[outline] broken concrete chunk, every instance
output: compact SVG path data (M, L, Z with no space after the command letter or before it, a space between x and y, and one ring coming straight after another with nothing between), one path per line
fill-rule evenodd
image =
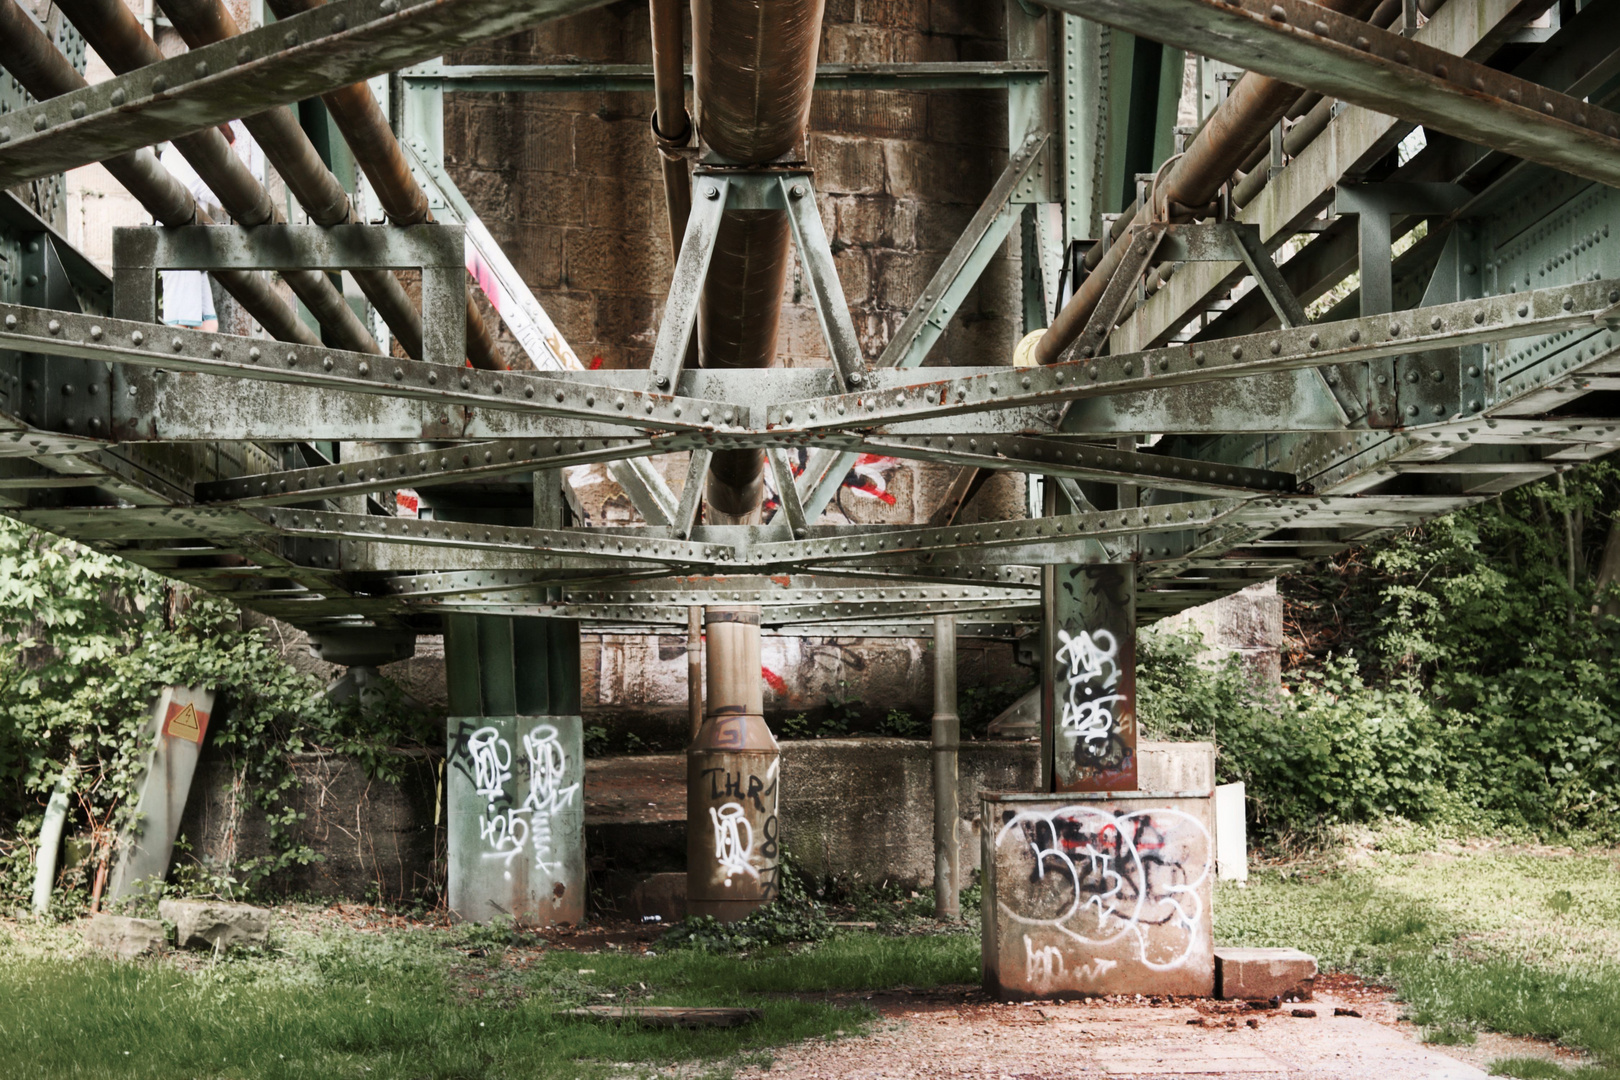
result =
M175 924L177 932L177 945L182 948L209 948L220 950L235 945L266 945L271 913L265 909L244 904L197 900L163 900L158 908L162 918Z
M1218 947L1214 950L1217 993L1220 998L1231 1000L1306 1000L1310 998L1318 968L1315 958L1299 950L1288 948L1248 948Z
M91 917L84 927L85 940L92 948L122 960L157 951L166 944L167 936L162 921L105 914L98 914Z

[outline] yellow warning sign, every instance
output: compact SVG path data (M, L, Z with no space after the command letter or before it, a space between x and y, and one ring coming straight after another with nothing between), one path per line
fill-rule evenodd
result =
M163 733L168 736L187 739L199 744L203 741L204 733L208 717L208 713L199 713L191 703L182 706L175 702L171 702L168 708Z

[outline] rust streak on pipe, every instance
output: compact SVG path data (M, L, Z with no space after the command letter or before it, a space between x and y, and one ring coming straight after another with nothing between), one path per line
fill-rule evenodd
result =
M0 0L0 63L38 100L47 100L89 85L15 0ZM157 221L170 226L213 223L186 188L166 170L148 148L102 162L110 174L138 200ZM299 320L295 311L275 294L267 278L253 271L214 271L212 275L270 335L279 340L318 346L320 339Z
M1215 199L1222 185L1246 162L1255 145L1269 139L1271 129L1303 93L1299 87L1251 72L1244 74L1179 157L1165 171L1154 190L1152 205L1138 207L1132 217L1121 216L1126 226L1110 231L1114 239L1094 262L1087 254L1091 271L1036 345L1035 356L1040 364L1055 363L1082 332L1127 248L1116 239L1138 227L1171 217L1170 207L1201 207ZM1353 15L1374 7L1368 0L1325 0L1323 7Z
M758 166L801 152L808 121L825 0L693 0L693 58L698 132L708 148L731 163ZM700 307L698 334L700 361L704 367L773 367L781 299L792 255L785 211L737 210L723 214ZM764 488L764 454L757 450L716 450L706 483L705 504L710 523L753 523L759 520Z
M211 128L172 140L236 222L249 227L286 220L268 195L217 129ZM60 0L58 5L112 70L121 74L165 59L123 0ZM378 354L380 348L341 295L322 272L313 270L282 270L281 276L342 348Z
M678 151L690 142L692 127L685 103L682 16L682 0L650 0L651 33L655 102L652 130L660 154L673 259L678 256L691 208L690 178L686 158Z
M242 120L314 223L325 227L358 222L346 190L327 166L289 108L281 106ZM384 269L369 268L350 271L409 357L422 358L422 318L394 273ZM221 0L159 0L163 9L191 49L236 36L241 30Z
M401 225L421 224L434 220L425 193L412 175L404 154L368 84L360 81L321 96L335 123L370 182L390 220ZM466 327L468 358L476 368L502 370L508 366L470 291L468 295ZM326 0L270 0L270 7L280 19L321 6Z

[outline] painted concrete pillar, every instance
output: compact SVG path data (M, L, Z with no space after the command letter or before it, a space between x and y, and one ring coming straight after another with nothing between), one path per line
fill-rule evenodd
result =
M154 740L140 788L135 819L119 834L106 895L113 900L129 897L163 881L169 869L177 833L214 704L214 690L194 687L166 687L161 691L153 710L151 724Z
M709 607L705 611L708 674L705 719L688 753L688 837L687 914L713 916L722 921L738 920L773 899L779 891L780 849L778 816L780 759L778 746L763 718L759 607L755 606Z
M1135 565L1130 563L1050 566L1043 677L1043 744L1047 749L1051 791L1127 791L1137 789L1137 729L1135 713Z
M578 625L570 620L465 615L446 618L445 651L450 711L445 785L447 806L448 904L457 917L478 923L506 914L522 925L581 924L585 918L584 773Z

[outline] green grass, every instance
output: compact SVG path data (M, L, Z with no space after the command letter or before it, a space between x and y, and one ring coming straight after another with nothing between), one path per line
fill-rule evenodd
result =
M50 958L26 943L0 944L0 1076L278 1078L287 1077L443 1078L651 1076L670 1063L734 1063L757 1058L774 1045L864 1031L875 1015L865 1005L788 997L787 992L850 991L971 981L977 977L977 950L966 936L894 938L868 934L844 934L814 949L730 957L687 950L656 955L491 949L481 958L445 946L469 944L453 933L419 931L384 935L337 932L281 935L267 955L241 954L191 970L162 959L119 964L90 957ZM734 1029L666 1031L568 1018L562 1010L586 1004L750 1005L764 1009L762 1021Z
M1470 1041L1477 1029L1549 1039L1588 1051L1593 1063L1572 1073L1545 1062L1511 1059L1497 1063L1499 1074L1529 1078L1577 1076L1584 1080L1620 1080L1620 889L1613 855L1474 853L1458 850L1447 853L1407 854L1373 853L1349 870L1285 874L1274 870L1257 874L1245 889L1222 885L1215 908L1216 940L1229 944L1295 946L1313 953L1326 970L1346 970L1395 986L1410 1019L1424 1029L1424 1040L1450 1046Z

